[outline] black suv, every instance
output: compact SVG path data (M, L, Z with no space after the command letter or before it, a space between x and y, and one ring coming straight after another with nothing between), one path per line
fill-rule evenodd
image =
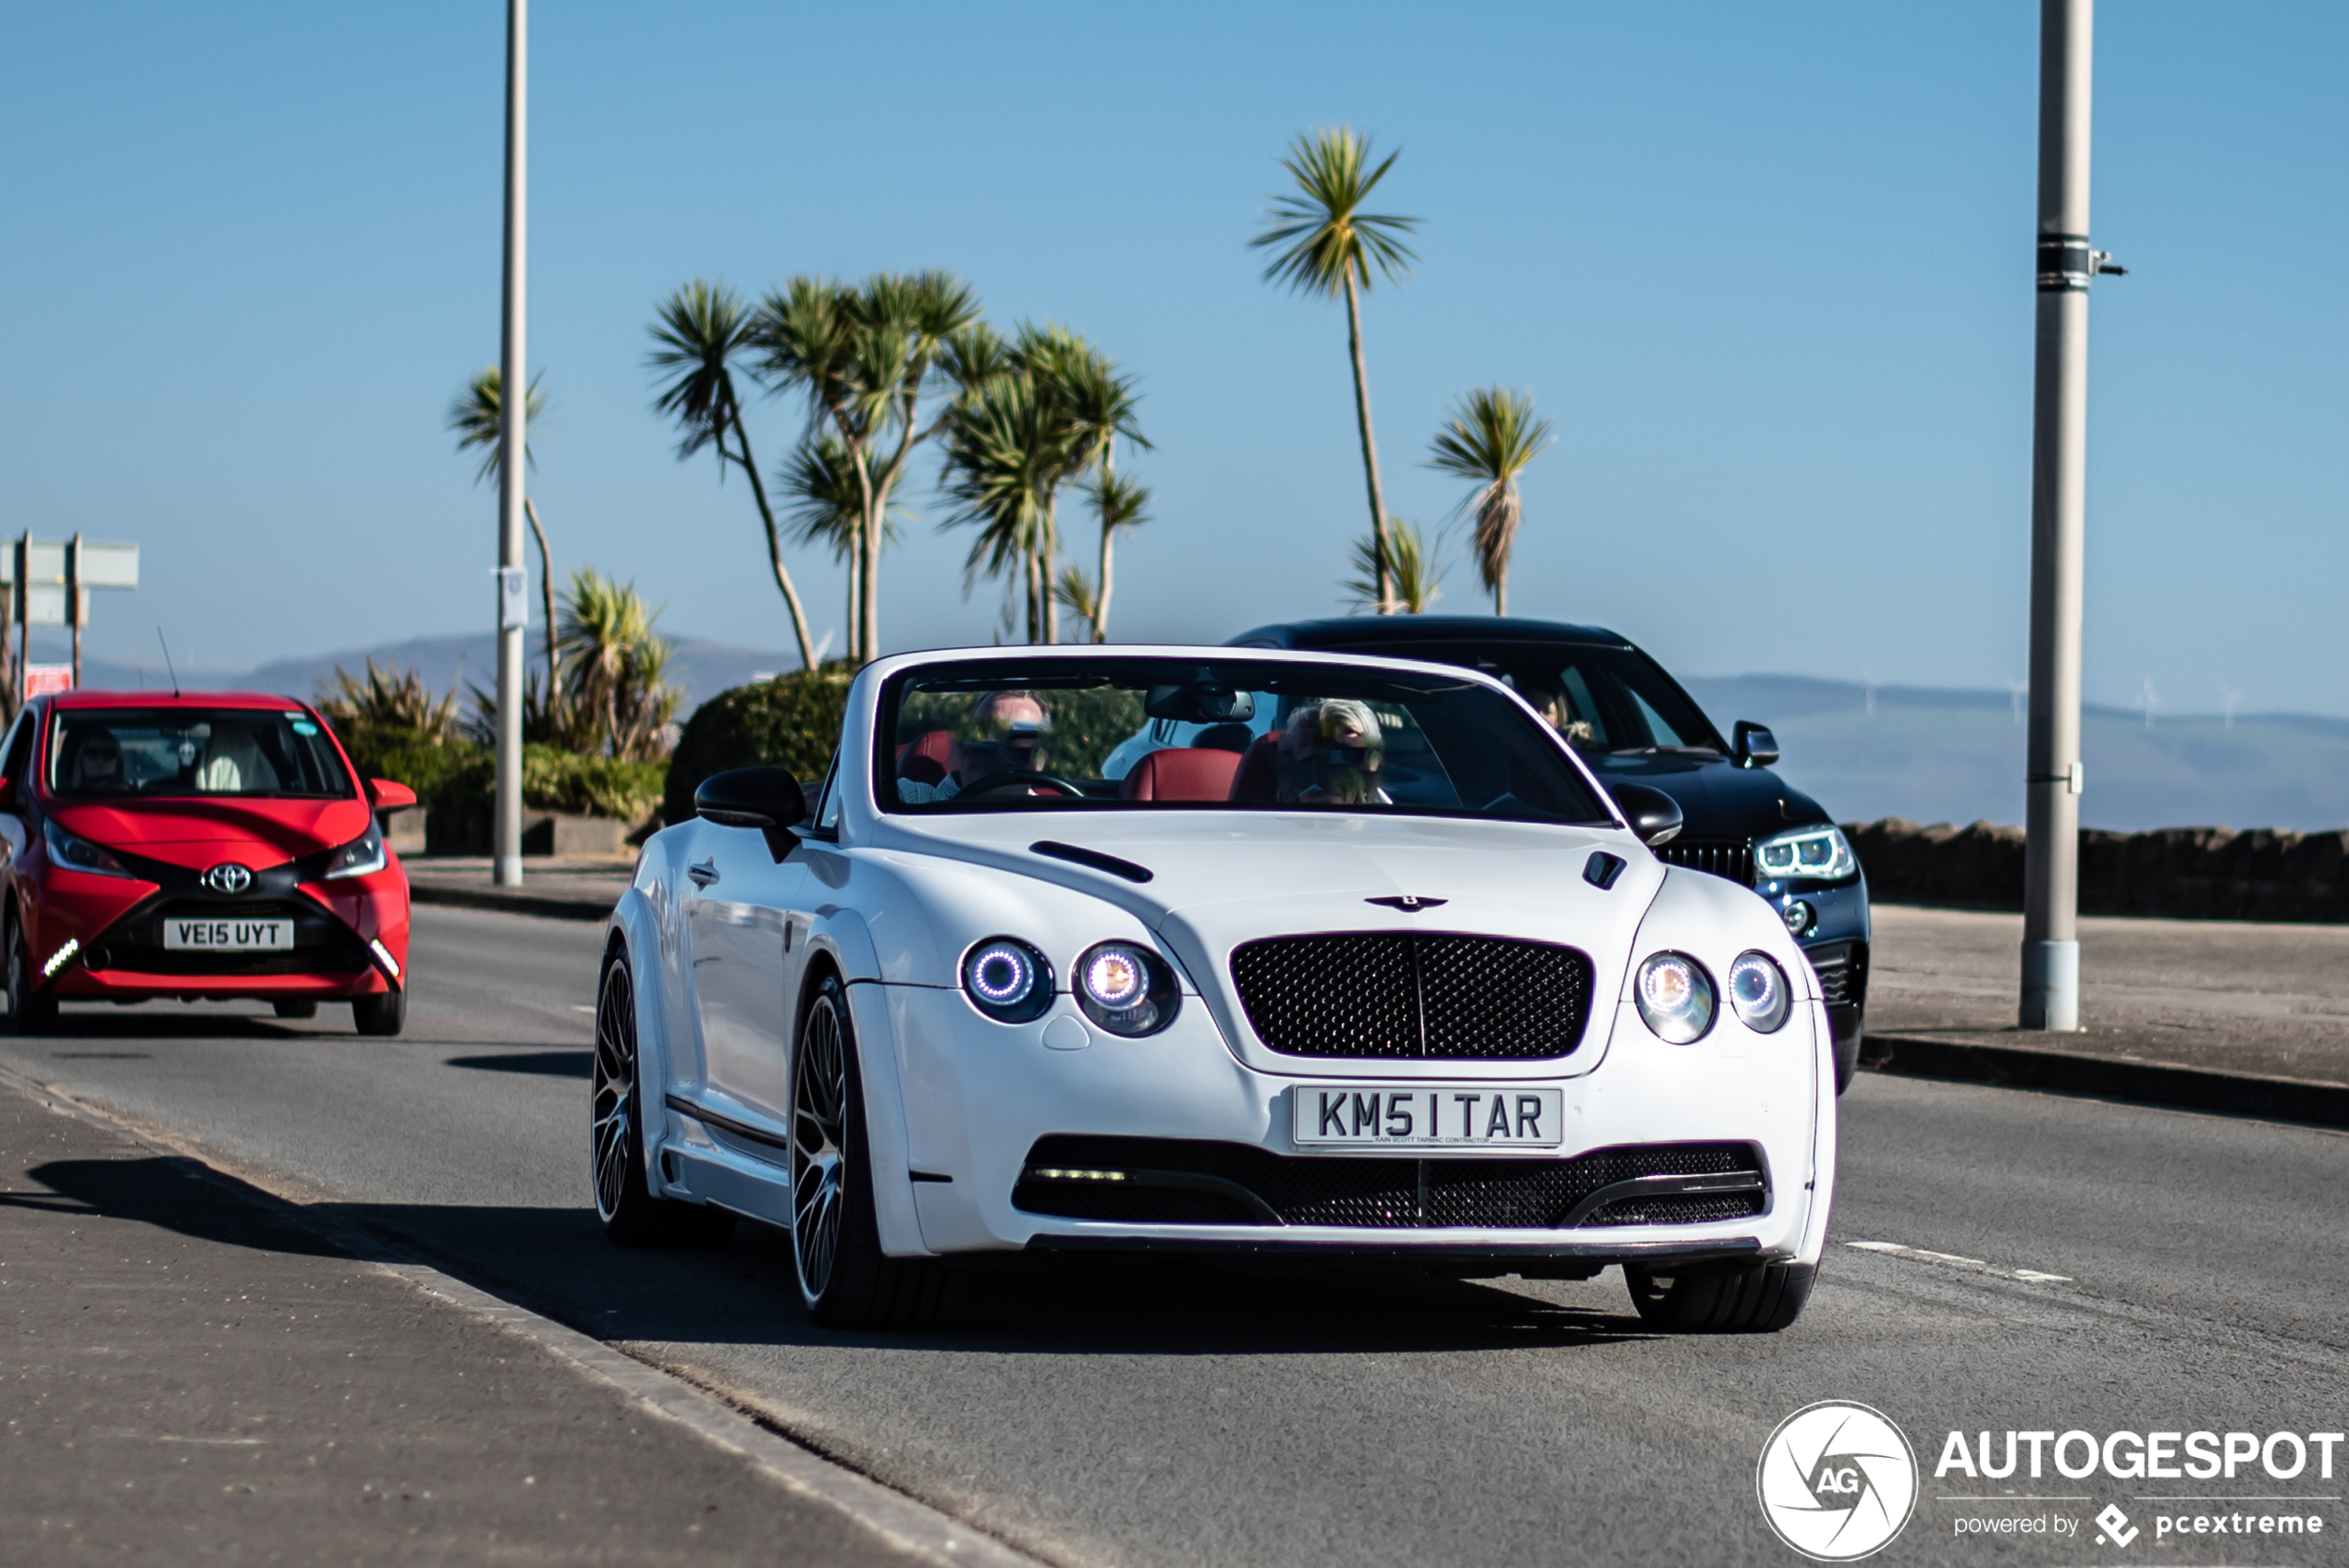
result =
M1420 659L1474 668L1503 679L1556 727L1605 783L1646 785L1669 796L1683 815L1682 830L1654 851L1664 861L1750 885L1778 911L1817 972L1835 1035L1838 1092L1847 1085L1855 1067L1863 1030L1870 933L1866 885L1851 848L1823 808L1771 771L1779 754L1768 729L1739 720L1728 744L1692 699L1653 659L1619 635L1594 628L1507 618L1418 615L1296 621L1258 628L1232 640L1232 645L1316 650Z

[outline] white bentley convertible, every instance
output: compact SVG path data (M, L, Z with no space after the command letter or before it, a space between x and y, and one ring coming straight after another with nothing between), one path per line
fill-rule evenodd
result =
M1086 646L953 651L884 658L856 677L831 774L812 792L775 767L718 774L697 792L698 817L657 834L611 920L598 1006L591 1138L598 1214L621 1243L710 1241L748 1215L788 1230L806 1305L825 1323L912 1326L934 1319L961 1259L1057 1252L1284 1255L1384 1261L1465 1276L1586 1278L1618 1264L1647 1322L1678 1330L1775 1330L1800 1313L1824 1247L1837 1159L1832 1043L1815 977L1774 912L1739 884L1660 864L1646 849L1678 822L1667 798L1627 787L1614 799L1507 685L1449 666L1250 650Z

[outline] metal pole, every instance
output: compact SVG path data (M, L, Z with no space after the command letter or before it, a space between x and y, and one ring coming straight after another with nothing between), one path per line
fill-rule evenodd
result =
M67 611L72 626L72 687L78 691L82 687L82 654L83 624L86 619L87 599L83 586L81 567L82 535L77 532L68 546L67 556Z
M526 0L509 0L499 469L499 566L502 573L521 570L523 564L524 447L527 393L525 349ZM493 854L494 881L498 886L519 887L523 879L521 849L524 629L506 614L506 579L498 578L499 629L498 634L498 727Z
M2079 1028L2079 952L2076 925L2079 800L2084 785L2080 756L2080 724L2088 286L2100 260L2089 245L2090 100L2093 0L2042 0L2040 147L2036 249L2036 315L2025 909L2019 1023L2025 1030L2073 1031Z

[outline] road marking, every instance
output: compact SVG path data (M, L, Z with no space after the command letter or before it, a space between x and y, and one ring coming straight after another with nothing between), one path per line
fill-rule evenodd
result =
M1857 1250L1936 1263L2032 1283L2072 1282L2072 1277L2028 1268L2007 1268L1974 1258L1887 1242L1849 1242L1839 1243Z

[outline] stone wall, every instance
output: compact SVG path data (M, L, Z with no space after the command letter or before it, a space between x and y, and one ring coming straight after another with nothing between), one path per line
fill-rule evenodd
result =
M2349 922L2349 829L2306 834L2280 830L2182 827L2131 834L2097 830L2081 831L2079 906L2082 913L2286 921ZM1861 859L1873 900L2020 912L2023 906L2024 837L2022 827L1977 822L1962 828L1945 823L1924 827L1897 817L1844 827Z

